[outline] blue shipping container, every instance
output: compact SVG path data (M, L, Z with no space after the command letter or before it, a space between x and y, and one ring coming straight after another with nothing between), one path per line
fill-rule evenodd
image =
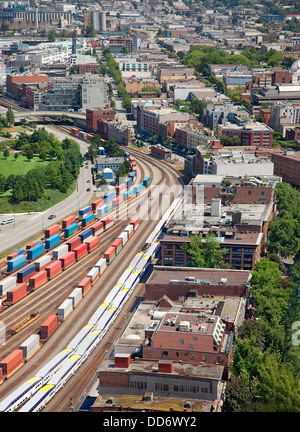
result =
M68 236L76 230L78 229L78 224L76 223L72 224L69 227L65 228L64 233L64 234Z
M25 264L25 255L19 255L19 256L12 259L13 260L8 261L7 267L7 271L9 272L15 270Z
M92 229L88 229L79 234L80 237L83 244L83 241L87 239L88 237L93 236L93 232Z
M100 216L104 214L104 213L108 213L109 211L109 207L108 205L105 205L101 206L101 207L97 209L97 215Z
M79 214L80 216L84 216L86 214L91 211L91 207L89 206L85 206L85 207L79 210Z
M82 225L84 226L88 223L92 221L95 217L93 213L90 214L86 216L82 219Z
M145 177L143 180L143 184L144 186L148 186L150 182L150 177L148 176L149 177Z
M22 281L25 277L34 273L35 273L35 267L34 265L30 265L21 270L17 273L17 280L20 281L18 280Z
M107 193L104 195L104 203L108 203L112 201L115 197L115 193L116 192L112 191Z
M58 234L56 234L52 236L45 240L45 249L49 249L55 246L60 243L60 235Z
M128 197L129 197L133 195L134 191L135 190L131 189L129 190L123 194L123 200L126 201Z
M129 173L129 177L133 178L132 179L133 181L134 177L135 179L136 173L133 171Z
M140 193L143 189L143 184L140 183L135 186L134 187L134 193L136 194Z
M43 244L39 244L35 246L27 251L27 259L29 259L30 260L35 258L42 254L44 251L44 246Z
M24 249L20 249L15 252L16 253L19 255L20 255L24 253Z

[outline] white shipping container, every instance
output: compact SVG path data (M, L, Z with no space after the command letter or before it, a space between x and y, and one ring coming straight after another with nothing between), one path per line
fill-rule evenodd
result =
M59 306L57 316L58 314L58 318L63 319L73 310L73 304L71 299L67 299Z
M13 276L9 276L0 282L0 294L1 296L5 295L7 291L15 287L16 285L17 277Z
M122 239L122 245L124 246L128 239L128 232L125 231L121 233L118 238Z
M63 256L67 253L68 253L68 245L62 245L53 250L53 259L56 260L57 260Z
M47 265L51 260L51 256L47 254L38 259L34 262L35 270L38 271L43 267Z
M92 281L94 280L99 273L99 268L95 266L95 267L92 268L87 275L87 277L90 277Z
M72 304L74 308L82 298L82 292L81 288L75 288L71 294L70 294L68 298L72 300Z
M19 349L22 350L23 350L23 356L25 359L27 358L36 351L39 347L40 341L39 336L38 334L34 334L29 337L20 345Z
M127 226L124 230L125 232L130 233L133 231L133 225L130 224L128 225Z
M102 274L102 273L105 269L107 265L106 260L105 258L101 258L95 265L95 267L96 267L99 269L99 273Z

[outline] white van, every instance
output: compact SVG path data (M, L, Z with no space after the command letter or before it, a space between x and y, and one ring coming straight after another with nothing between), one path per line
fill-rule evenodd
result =
M1 223L1 225L12 223L14 220L14 219L15 218L12 217L4 219Z

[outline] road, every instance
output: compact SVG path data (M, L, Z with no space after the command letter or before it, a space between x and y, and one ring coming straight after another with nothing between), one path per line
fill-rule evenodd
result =
M91 164L88 160L88 169L82 166L77 182L77 188L70 196L63 201L51 207L43 212L37 212L37 203L34 203L32 209L34 211L29 214L14 214L15 222L8 225L1 225L0 239L1 249L1 253L7 252L25 244L28 239L31 239L42 234L44 229L58 222L73 212L77 212L92 199L93 193L91 169ZM54 133L57 139L61 140L70 136L52 128L44 126L47 131ZM79 143L82 154L85 154L88 146L87 142L71 137ZM56 218L49 220L48 216L55 213ZM90 186L91 191L87 192L87 186ZM3 215L1 220L7 216ZM90 179L90 183L86 182Z

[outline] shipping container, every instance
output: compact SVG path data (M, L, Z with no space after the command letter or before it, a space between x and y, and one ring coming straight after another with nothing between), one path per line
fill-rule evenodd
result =
M133 234L134 230L133 225L130 224L126 226L124 230L126 233L127 231L128 237L129 239Z
M72 300L68 298L69 299L64 300L62 304L58 307L57 315L58 319L63 320L65 320L70 314L73 310L73 304Z
M53 250L52 254L53 258L53 260L57 260L68 252L68 244L64 244L60 246Z
M143 186L146 187L150 184L150 177L145 177L143 180Z
M104 272L106 268L107 263L106 265L106 260L105 258L101 258L95 265L96 268L97 266L99 270L99 274L102 275L103 271Z
M23 253L26 251L24 249L20 249L14 252L18 255L24 254Z
M73 251L75 254L76 261L80 260L82 258L88 254L88 248L87 244L83 243L85 244L80 244L80 245L73 249Z
M129 177L131 177L132 181L135 179L136 175L135 171L133 171L129 173Z
M67 238L71 237L77 233L79 229L78 224L76 223L72 223L71 225L64 229L64 234L65 238Z
M7 263L5 259L1 259L0 262L0 269L4 268L7 264Z
M54 261L50 264L45 267L45 270L47 274L47 278L50 280L62 272L62 264L60 260L55 260L57 261Z
M27 361L38 351L41 346L40 343L40 338L38 334L33 334L27 338L20 346L19 349L23 351L23 358Z
M75 215L72 215L62 220L62 229L64 229L70 226L72 223L76 221L76 219Z
M27 295L27 285L24 281L24 283L20 283L16 285L17 286L7 291L7 302L10 303L14 303L23 298Z
M94 134L87 134L86 139L87 137L87 141L91 142L92 141L94 136L92 135Z
M8 262L17 257L18 257L18 255L15 251L14 253L12 253L8 255L7 256L7 262Z
M81 237L77 236L72 239L68 241L67 240L67 244L66 242L68 249L66 250L71 251L82 243Z
M62 261L62 266L63 270L64 270L68 268L76 262L75 256L75 252L74 251L70 251L72 252L69 252L62 257L60 259L61 263Z
M59 224L55 224L50 227L45 229L45 237L46 239L51 237L55 235L55 234L59 234L60 230L60 226Z
M126 187L125 183L123 183L119 185L116 188L116 195L118 196L123 195L121 194L125 191Z
M44 269L51 261L51 256L47 254L43 256L35 261L34 264L35 271L39 271Z
M122 246L124 246L128 240L128 233L124 231L124 232L121 233L118 238L122 240Z
M113 191L111 191L104 194L104 203L107 204L111 202L115 197L115 192Z
M71 130L71 135L76 136L78 137L79 135L79 129L75 128L76 127L72 127Z
M19 255L9 261L8 260L7 267L7 271L10 272L15 270L19 268L25 264L26 259L25 255Z
M93 232L91 228L89 228L79 234L80 239L81 237L81 242L84 242L85 239L86 241L89 237L93 236Z
M45 284L48 280L47 272L46 270L42 270L34 275L35 276L30 277L29 281L28 286L30 290L34 290L40 287Z
M134 191L132 188L130 189L123 194L123 200L126 201L127 201L129 197L133 197L134 193Z
M90 213L92 209L91 210L91 206L87 205L89 206L86 206L79 210L79 217L81 218Z
M91 203L93 213L94 212L96 212L98 208L102 206L104 204L104 200L101 198L100 198L96 200Z
M45 249L48 250L56 246L60 243L60 234L54 234L54 235L50 237L45 240Z
M17 276L17 281L18 283L22 283L28 281L31 276L34 275L35 271L36 271L34 263L18 271Z
M114 225L115 221L114 217L112 216L108 216L102 219L101 220L102 224L103 222L104 228L106 230L112 226Z
M44 245L42 244L37 244L37 245L27 251L27 259L30 260L34 259L43 254L44 250Z
M97 267L93 267L89 272L87 275L91 280L91 284L94 285L98 280L100 276L99 273L99 268Z
M111 246L115 248L115 254L118 254L122 248L122 240L118 238L116 239L112 242Z
M114 258L115 256L115 248L111 246L105 251L104 256L104 257L109 264Z
M16 349L10 354L2 360L0 362L0 368L2 368L3 374L7 379L9 377L14 373L24 364L23 355L23 351L21 350Z
M109 212L109 206L106 204L102 206L97 209L97 217L100 218L101 218L101 216Z
M139 225L139 218L133 218L130 222L131 225L133 225L134 232L138 227Z
M138 183L140 184L135 185L133 189L134 189L134 193L137 194L141 193L144 187L142 183Z
M88 277L84 277L80 283L78 285L78 289L79 287L82 291L82 295L85 296L90 289L91 287L91 279Z
M7 292L10 289L14 288L16 285L17 281L17 277L14 276L10 276L0 281L0 296L4 296Z
M112 207L113 209L119 207L123 202L123 196L120 196L116 197L116 198L112 200Z
M94 222L94 219L95 217L93 213L91 213L87 215L82 218L82 226L85 227L86 227Z
M93 251L95 249L100 246L100 244L99 237L94 236L92 237L91 237L87 240L85 242L87 246L88 251L89 253Z
M136 159L132 156L129 156L129 160L130 162L134 162L135 160Z
M78 287L79 288L75 288L69 296L68 298L72 300L72 305L74 309L82 299L83 298L82 289Z
M99 235L104 231L104 227L103 222L99 221L101 222L98 222L91 227L94 236Z
M27 250L32 248L38 244L36 242L32 242L28 244L27 244L25 249Z
M57 315L51 315L42 323L41 327L40 336L41 339L46 339L51 336L53 332L57 329L58 322L57 317Z

